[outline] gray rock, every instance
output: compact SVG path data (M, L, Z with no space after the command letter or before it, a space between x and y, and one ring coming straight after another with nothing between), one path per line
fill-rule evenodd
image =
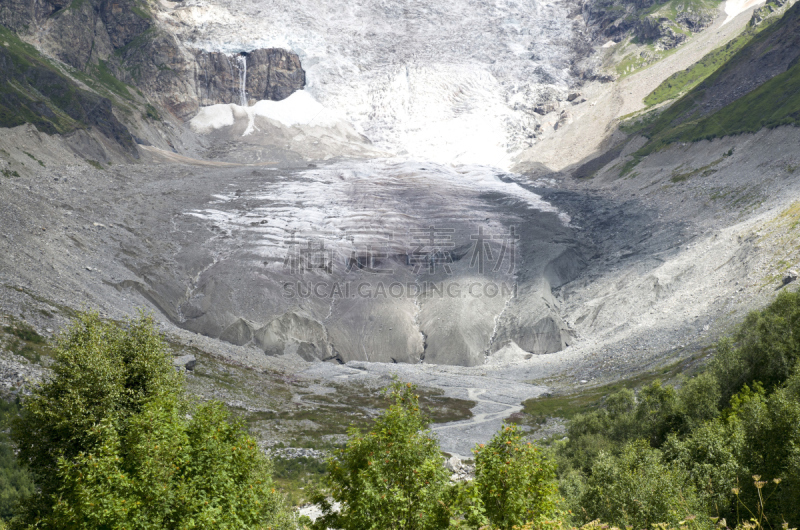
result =
M545 115L556 110L558 106L557 102L551 102L547 102L537 106L536 106L533 111L541 115Z
M305 86L305 72L301 66L299 57L295 54L282 49L271 48L254 50L231 55L218 52L196 51L197 66L196 83L201 106L222 103L242 103L241 82L244 76L245 82L245 97L248 103L260 100L282 100Z
M445 466L448 470L452 472L456 472L460 470L462 466L462 462L458 456L452 456L445 461Z
M798 272L795 270L791 269L786 271L783 278L782 283L784 285L786 285L798 279Z
M193 370L196 365L196 357L190 354L177 357L173 359L173 365L178 368L183 368L187 370Z

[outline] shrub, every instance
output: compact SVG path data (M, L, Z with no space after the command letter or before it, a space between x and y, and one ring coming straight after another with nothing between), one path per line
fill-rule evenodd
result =
M523 441L516 425L504 425L488 444L479 446L475 451L476 474L475 482L487 517L494 527L504 530L509 530L515 526L551 515L556 508L557 484L556 486L555 463L540 448Z
M34 492L33 478L28 470L20 464L14 453L14 449L7 433L11 419L17 416L20 408L19 399L8 402L0 399L0 520L9 518L14 515L16 506L20 499L30 495Z
M603 453L593 467L587 482L582 504L588 516L621 527L631 526L637 529L649 528L654 524L662 523L676 526L690 516L703 515L704 511L686 472L681 467L667 464L662 460L661 452L650 447L646 441L641 440L626 445L619 457Z
M783 291L771 305L759 312L751 312L735 334L732 340L722 341L718 347L717 353L711 367L714 375L718 381L721 393L721 406L726 405L731 397L746 385L758 381L769 391L778 387L790 377L800 357L800 293Z
M441 500L448 483L448 476L437 441L427 428L428 420L421 414L415 386L396 382L390 388L390 397L394 402L375 422L373 427L367 434L351 428L347 445L337 457L329 460L327 482L332 498L341 504L341 511L337 514L324 495L318 493L313 499L322 506L324 515L315 522L315 529L338 528L346 530L379 529L425 529L446 528L448 524L448 509Z
M795 527L800 521L800 473L800 428L800 401L786 389L780 389L767 396L761 388L754 392L746 388L731 400L733 414L729 420L739 428L743 438L743 446L739 459L743 469L739 477L740 489L737 502L742 501L749 506L759 506L763 504L768 521L786 521ZM769 502L763 503L760 489L750 480L753 475L759 475L766 481L778 480L770 494Z
M663 447L665 460L688 470L691 481L706 507L705 513L721 517L728 517L733 509L731 490L737 486L739 477L746 473L739 461L743 446L743 437L738 424L729 424L723 421L713 421L700 426L684 439L672 434Z
M151 318L143 316L123 327L101 321L97 314L81 314L59 341L51 379L44 382L24 404L23 412L13 429L21 460L31 467L38 490L26 501L23 512L12 521L12 528L179 528L288 528L291 518L281 509L281 501L272 488L269 463L239 423L231 423L222 404L191 405L182 394L182 376L177 373Z

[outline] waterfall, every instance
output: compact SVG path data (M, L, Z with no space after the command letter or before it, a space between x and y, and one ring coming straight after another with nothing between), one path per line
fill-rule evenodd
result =
M238 67L240 86L239 90L240 100L240 105L244 107L248 107L248 100L246 92L247 64L247 56L243 54L239 54L235 57L239 67Z

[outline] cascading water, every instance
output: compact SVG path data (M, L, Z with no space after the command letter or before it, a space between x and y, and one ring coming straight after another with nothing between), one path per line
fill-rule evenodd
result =
M240 85L239 93L240 97L240 104L243 108L248 106L248 100L246 92L247 68L247 56L243 54L237 54L236 59L238 66Z

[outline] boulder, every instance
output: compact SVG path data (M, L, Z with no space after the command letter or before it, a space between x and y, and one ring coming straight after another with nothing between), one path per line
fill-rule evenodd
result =
M188 354L173 358L173 365L178 369L193 370L195 367L197 362L195 356Z

